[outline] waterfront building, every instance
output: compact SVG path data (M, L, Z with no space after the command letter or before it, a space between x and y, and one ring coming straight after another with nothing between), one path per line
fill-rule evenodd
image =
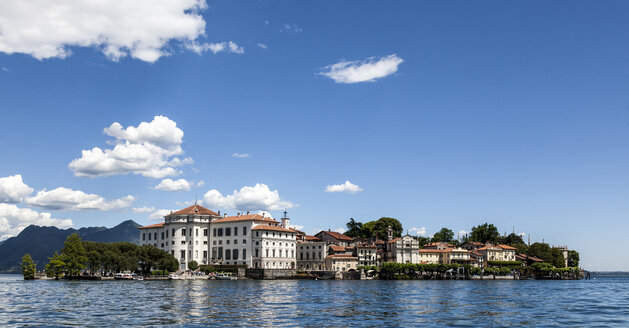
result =
M418 252L419 263L424 264L434 264L441 263L443 254L442 250L432 249L419 249Z
M179 260L182 270L187 269L187 264L193 260L200 264L212 264L243 265L256 268L294 268L296 264L296 237L299 232L289 227L289 220L285 215L281 223L265 215L244 213L239 213L235 216L225 216L196 204L187 208L169 214L164 217L164 222L139 228L140 240L140 245L152 245L169 253Z
M303 240L297 244L297 268L300 270L316 270L321 271L326 269L325 261L328 251L328 244L315 236L308 236L306 235Z
M484 255L476 250L472 250L471 249L470 254L471 265L475 267L484 267L485 263L485 259Z
M454 246L446 242L432 242L434 243L425 244L423 248L426 249L444 249L453 248Z
M484 247L485 245L484 243L471 241L466 241L460 245L460 247L470 251L480 248Z
M343 272L351 270L357 270L358 266L358 258L352 255L344 254L336 254L334 255L328 255L325 260L325 264L327 269L339 272Z
M486 246L476 249L476 253L477 252L483 255L485 264L490 261L516 261L515 248L507 245L497 245L487 244Z
M378 266L377 249L376 245L372 244L360 244L356 246L356 255L358 258L358 266Z
M353 239L343 234L333 231L327 230L329 231L321 231L315 235L316 237L329 244L335 244L341 246L349 246Z
M407 234L407 235L393 239L387 242L387 261L391 262L404 263L420 263L419 256L419 244L418 240Z

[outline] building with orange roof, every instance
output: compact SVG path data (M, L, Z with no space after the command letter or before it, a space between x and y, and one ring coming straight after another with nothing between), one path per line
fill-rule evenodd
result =
M315 234L315 236L326 242L330 244L334 244L342 246L348 246L352 242L352 238L338 232L327 230L328 231L323 230L325 231L320 231L319 233Z
M143 227L139 227L140 245L151 245L166 251L179 260L181 270L187 269L187 264L191 261L195 261L200 264L213 264L244 265L254 268L269 268L284 269L296 267L296 237L300 232L289 226L289 219L285 214L281 223L263 214L238 213L234 216L220 215L220 211L215 212L196 204L178 211L172 212L164 217L164 222Z

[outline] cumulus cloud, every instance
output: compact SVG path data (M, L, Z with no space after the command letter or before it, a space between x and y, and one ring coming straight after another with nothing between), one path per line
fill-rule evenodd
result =
M216 54L220 52L225 52L239 54L244 54L244 48L231 41L227 42L213 43L204 43L200 44L196 42L191 42L186 44L186 48L198 54L202 54L203 52L210 51Z
M200 187L204 185L206 183L202 180L201 180L197 182L196 185L198 187Z
M155 208L153 207L141 207L137 208L134 208L132 209L134 213L149 213L155 211Z
M261 210L256 213L259 215L261 215L268 218L272 218L273 220L273 217L271 213L267 211L261 211Z
M247 158L252 157L247 153L235 153L231 155L233 156L231 157L242 158Z
M27 0L23 1L0 1L0 52L29 54L38 59L55 58L65 58L71 54L70 47L95 47L110 59L116 61L128 55L146 62L156 62L160 57L169 55L169 50L176 46L196 42L200 36L205 36L205 22L200 12L207 8L206 0L129 0L125 1L111 0Z
M154 189L165 191L175 192L186 191L190 190L194 184L184 179L173 180L171 179L163 179Z
M105 211L119 209L130 207L135 200L134 196L128 195L121 198L109 201L98 195L94 194L89 194L82 191L60 187L50 191L40 190L35 196L26 198L25 203L29 205L51 210L90 211L88 210Z
M458 232L458 236L462 238L464 236L468 234L469 232L465 230L461 230Z
M409 232L409 234L413 234L419 236L425 236L426 234L426 228L424 227L419 227L421 228L415 227L413 227L408 230Z
M20 208L12 204L6 204L0 203L0 240L15 236L20 233L23 229L32 224L42 226L55 226L59 228L68 228L73 226L73 222L68 219L60 219L52 218L50 213L44 212L39 212L26 208Z
M2 67L1 70L7 72L8 72L10 71L11 70L5 67Z
M332 231L334 231L342 234L345 233L347 230L346 229L341 227L342 228L338 228Z
M258 47L263 49L267 49L269 47L265 44L261 43L257 43L257 45Z
M136 127L130 126L125 129L120 123L116 122L102 131L107 135L115 139L108 142L116 146L111 149L102 149L96 146L90 150L82 150L81 157L73 160L68 166L73 172L75 176L86 177L108 176L113 175L135 174L153 178L162 178L181 174L177 167L194 162L191 158L179 158L183 153L181 146L184 133L175 122L164 116L155 116L151 122L142 122Z
M22 201L24 197L29 195L33 192L33 188L30 187L24 183L20 174L16 174L16 175L5 177L0 178L0 202L7 203L18 203Z
M397 72L399 66L404 60L394 54L379 58L373 57L360 61L342 61L338 63L324 67L324 72L319 73L334 80L335 82L349 84L363 82L373 82L381 78L388 76Z
M220 209L247 210L252 211L260 210L271 211L289 208L296 206L292 203L281 199L277 190L270 190L267 185L258 183L254 186L244 186L238 191L235 190L232 194L223 196L217 189L210 190L203 196L203 204L208 207Z
M161 221L164 217L172 212L172 210L162 209L158 209L160 210L153 211L152 213L148 215L147 219L150 220L157 221Z
M325 192L339 192L354 193L362 191L363 189L357 185L353 184L349 181L347 181L343 184L329 185L325 187Z

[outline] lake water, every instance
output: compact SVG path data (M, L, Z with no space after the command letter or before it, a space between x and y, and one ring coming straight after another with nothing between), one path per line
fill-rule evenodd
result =
M185 281L23 281L19 275L0 275L0 326L122 326L137 325L160 326L363 326L547 326L575 327L606 326L629 327L629 276L599 277L595 280L584 281L307 281L289 280L267 281L211 281L207 280Z

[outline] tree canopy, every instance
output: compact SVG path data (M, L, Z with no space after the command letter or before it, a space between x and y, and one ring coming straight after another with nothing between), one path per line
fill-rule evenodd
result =
M397 219L388 217L381 217L380 219L364 223L358 222L351 218L346 225L347 229L346 235L355 238L370 238L375 237L382 240L387 240L387 230L390 225L393 231L393 238L399 237L402 235L403 229L402 224Z
M28 253L23 256L21 264L22 273L25 280L28 280L35 279L36 269L36 265L32 258L30 254L29 255Z
M454 232L447 228L445 227L433 235L432 242L446 242L450 243L454 238Z
M61 252L61 260L65 263L64 267L67 275L71 276L75 276L80 274L82 270L86 268L88 260L83 244L81 239L77 233L73 233L67 237L63 248Z
M471 229L470 241L480 242L485 243L490 242L495 243L499 241L500 235L497 228L492 224L485 223L481 225L476 226Z

